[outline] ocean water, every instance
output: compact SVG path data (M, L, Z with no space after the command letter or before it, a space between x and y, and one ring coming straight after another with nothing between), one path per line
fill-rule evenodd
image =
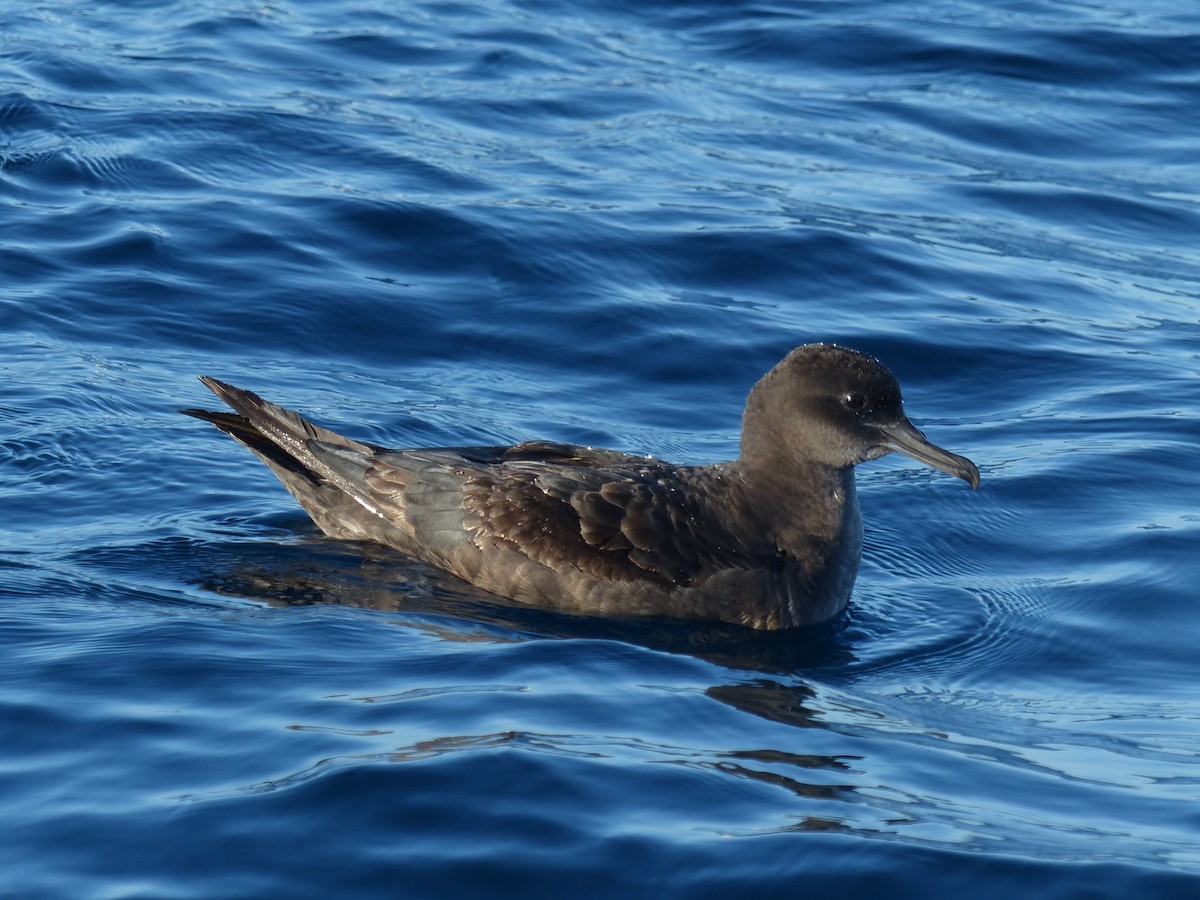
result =
M742 2L126 2L0 3L0 895L18 897L1153 897L1200 897L1200 145L1200 12L1175 0ZM646 452L689 464L734 456L745 391L793 345L833 339L876 354L900 377L910 415L935 441L979 463L981 490L899 458L860 467L866 550L850 611L835 625L771 636L693 624L594 620L512 607L390 551L324 539L260 463L224 436L175 410L213 402L194 376L207 373L250 388L353 436L393 446L554 439Z

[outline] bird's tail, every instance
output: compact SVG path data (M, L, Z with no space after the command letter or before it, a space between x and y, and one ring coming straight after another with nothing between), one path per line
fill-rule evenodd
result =
M316 521L324 527L322 513L330 508L336 494L363 503L363 487L347 474L345 465L329 465L340 457L355 457L365 460L383 448L353 440L311 423L294 411L269 402L254 393L203 375L200 380L233 409L233 413L190 408L180 412L209 422L248 448L266 464Z

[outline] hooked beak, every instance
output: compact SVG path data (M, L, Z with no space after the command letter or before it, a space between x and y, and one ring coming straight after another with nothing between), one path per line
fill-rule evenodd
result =
M887 450L901 453L941 471L951 474L968 482L974 490L979 486L980 478L979 471L973 462L965 457L954 454L931 443L925 437L905 416L894 424L877 426L885 439L880 444Z

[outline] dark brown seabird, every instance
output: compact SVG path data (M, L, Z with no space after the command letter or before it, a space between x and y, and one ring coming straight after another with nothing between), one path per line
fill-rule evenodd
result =
M584 614L718 620L769 631L829 621L846 607L859 565L862 533L853 466L896 451L978 486L980 473L971 461L932 445L906 418L897 379L874 357L830 344L809 344L794 349L752 388L744 412L739 458L730 462L686 467L615 451L544 441L509 446L394 450L340 436L252 393L204 376L200 380L236 412L182 411L216 425L262 458L325 533L334 538L377 541L452 573L486 591L524 603Z

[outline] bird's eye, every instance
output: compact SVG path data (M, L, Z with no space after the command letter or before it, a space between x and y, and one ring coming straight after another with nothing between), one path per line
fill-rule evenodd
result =
M866 398L863 394L855 392L845 394L842 398L842 403L848 409L855 411L860 411L865 408L867 402Z

